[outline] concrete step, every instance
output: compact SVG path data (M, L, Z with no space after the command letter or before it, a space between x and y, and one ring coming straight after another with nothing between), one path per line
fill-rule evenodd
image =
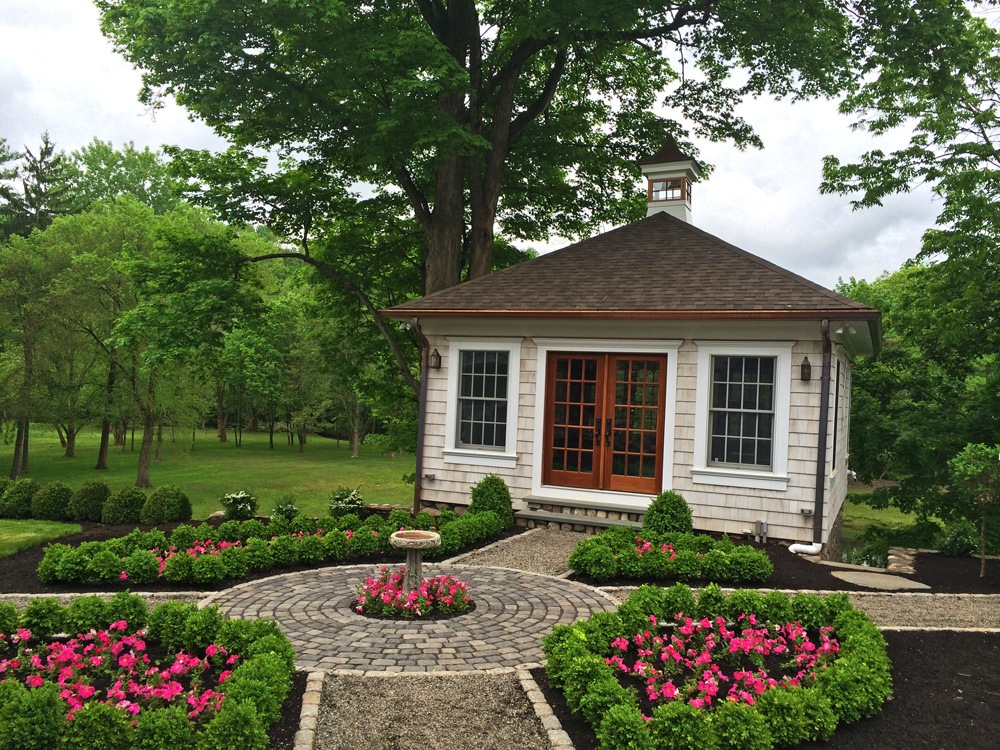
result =
M633 521L623 521L618 519L600 518L593 516L588 516L529 509L515 512L515 522L520 526L529 528L542 527L551 527L553 523L563 530L595 533L613 526L627 525L637 530L641 528L641 522Z

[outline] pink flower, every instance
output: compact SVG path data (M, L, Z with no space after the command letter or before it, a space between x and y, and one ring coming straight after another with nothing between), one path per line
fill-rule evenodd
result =
M41 687L44 683L44 679L38 675L29 675L25 680L26 685L33 688Z

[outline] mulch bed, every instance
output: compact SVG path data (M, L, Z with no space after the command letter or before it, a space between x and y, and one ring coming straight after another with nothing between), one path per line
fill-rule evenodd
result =
M888 653L893 665L894 695L878 716L840 727L828 743L810 743L799 747L829 750L913 750L951 748L972 750L997 748L995 721L1000 712L1000 695L995 672L1000 659L1000 634L945 632L889 632L885 633L888 644ZM534 669L532 675L578 750L594 750L597 746L595 734L588 724L570 713L562 693L549 685L543 669Z

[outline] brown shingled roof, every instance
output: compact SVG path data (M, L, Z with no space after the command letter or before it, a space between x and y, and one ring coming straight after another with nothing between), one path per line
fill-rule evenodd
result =
M663 212L486 276L395 307L386 312L391 318L430 317L521 317L671 319L753 318L776 319L817 319L821 318L878 320L880 313L738 248Z

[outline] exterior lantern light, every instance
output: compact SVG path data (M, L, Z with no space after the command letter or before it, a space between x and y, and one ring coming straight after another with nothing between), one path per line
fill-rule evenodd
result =
M800 368L800 377L803 382L807 382L811 380L811 364L808 359L808 357L805 357L802 362Z
M440 354L436 348L430 353L428 363L430 368L435 370L441 368L442 359Z

